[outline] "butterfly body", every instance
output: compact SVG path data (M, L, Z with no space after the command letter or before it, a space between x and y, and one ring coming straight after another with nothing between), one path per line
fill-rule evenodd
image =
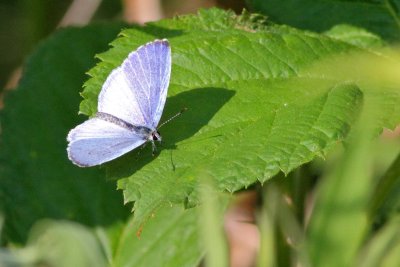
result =
M161 137L157 131L156 128L149 128L145 126L142 126L134 125L121 119L110 114L105 113L101 112L97 112L95 116L97 118L113 123L126 129L132 132L133 135L141 137L143 140L150 141L161 141Z
M97 112L95 116L74 128L69 133L67 139L69 143L67 150L69 159L75 164L82 167L98 165L116 158L147 142L152 142L153 152L155 148L154 141L161 141L161 136L156 129L162 114L166 99L170 76L171 66L171 53L168 41L164 39L154 41L140 47L135 51L131 52L121 65L112 71L105 81L99 94Z

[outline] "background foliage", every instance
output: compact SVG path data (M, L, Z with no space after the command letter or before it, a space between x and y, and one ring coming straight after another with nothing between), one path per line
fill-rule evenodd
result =
M140 26L133 25L122 31L107 51L107 46L121 30L122 24L106 24L61 30L41 44L28 60L23 77L16 91L7 95L5 109L1 112L0 189L1 207L5 220L2 238L8 244L28 244L24 249L13 251L2 250L0 257L6 264L45 261L58 266L64 265L99 266L197 266L204 254L204 244L214 236L199 235L198 224L209 210L198 209L204 180L210 182L216 190L204 195L226 199L229 195L216 192L235 192L276 177L266 184L277 183L276 198L280 212L272 212L270 207L261 210L272 221L267 225L286 225L292 210L298 208L298 217L304 216L300 202L289 208L281 200L281 191L295 197L295 186L311 175L326 176L317 190L318 201L311 224L305 233L295 226L283 226L285 235L299 236L294 247L287 246L275 259L278 264L291 253L296 252L299 260L318 266L341 259L343 264L387 261L388 266L398 262L397 245L390 245L389 237L398 235L396 208L398 204L398 165L396 161L375 188L371 186L375 178L365 166L370 166L374 155L371 141L384 127L393 128L400 120L398 77L398 55L383 48L396 39L396 14L381 12L382 20L394 29L382 28L376 23L348 25L338 25L328 30L338 22L352 23L344 18L325 27L319 23L320 16L312 16L314 28L295 24L296 14L291 14L291 21L284 21L285 16L276 10L275 21L324 32L315 33L275 24L261 16L245 12L240 16L218 9L209 9L196 15L182 16ZM79 93L84 82L80 112L90 116L96 112L97 95L109 72L121 63L129 52L156 38L168 38L172 48L173 64L169 93L162 120L184 107L189 111L162 129L163 138L166 142L155 159L147 149L138 157L135 151L100 168L80 169L68 162L65 152L67 131L86 118L78 115ZM330 175L301 166L320 157L324 158L345 139L350 145L348 151ZM249 3L254 10L273 17L273 9L256 1ZM78 242L82 249L71 250L71 257L60 257L66 248L71 248ZM298 186L296 191L305 197L313 186ZM352 11L355 5L342 3L343 14ZM52 240L63 240L60 246L48 252ZM92 56L98 52L98 64L89 71L89 81L84 73L96 63ZM308 11L321 12L321 4L309 5ZM42 221L29 231L36 222L44 218L74 221ZM211 213L216 213L215 221L226 206L222 205ZM68 240L68 236L80 236L80 241ZM365 236L375 236L368 242L361 242ZM157 261L161 252L164 262ZM389 166L392 155L383 166ZM283 180L279 172L289 176ZM370 255L367 262L362 253ZM134 213L129 213L133 203ZM371 200L371 192L377 192ZM262 2L273 5L273 1Z

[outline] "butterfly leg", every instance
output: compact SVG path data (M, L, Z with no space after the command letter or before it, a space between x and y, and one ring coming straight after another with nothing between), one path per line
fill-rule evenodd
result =
M157 149L154 141L151 141L152 147L152 156L155 156L155 152L157 152Z

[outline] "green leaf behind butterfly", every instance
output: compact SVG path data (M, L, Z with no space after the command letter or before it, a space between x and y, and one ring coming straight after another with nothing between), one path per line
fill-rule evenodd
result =
M361 27L376 34L389 41L400 41L400 12L399 14L400 1L396 0L389 1L387 0L360 0L354 1L330 0L248 0L252 11L264 14L277 23L287 24L299 28L321 32L326 31L338 24L349 24L357 27Z
M120 30L121 24L91 26L84 29L72 28L61 30L40 45L26 63L23 77L15 91L10 92L5 99L5 108L1 112L0 183L0 208L5 218L4 237L8 242L24 242L28 231L36 221L43 218L68 219L89 225L98 225L109 226L129 216L126 207L122 207L122 199L115 189L115 185L102 179L104 171L97 169L81 169L71 164L66 155L66 135L71 128L85 119L77 114L77 108L80 100L79 93L82 84L86 77L85 73L94 63L93 54L106 49L108 43Z

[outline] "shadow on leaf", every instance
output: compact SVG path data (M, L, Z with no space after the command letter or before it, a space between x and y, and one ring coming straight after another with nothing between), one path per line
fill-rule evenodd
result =
M111 162L106 165L108 178L113 179L119 179L125 177L130 176L145 165L157 159L160 153L167 152L164 150L172 150L176 149L178 143L191 137L196 134L199 130L207 124L223 105L231 99L235 92L229 89L208 87L209 88L198 88L180 93L167 99L161 123L171 117L185 107L187 108L187 111L177 118L165 125L161 130L163 141L161 146L157 144L158 154L152 156L151 146L147 145L143 150L136 149L120 158Z

